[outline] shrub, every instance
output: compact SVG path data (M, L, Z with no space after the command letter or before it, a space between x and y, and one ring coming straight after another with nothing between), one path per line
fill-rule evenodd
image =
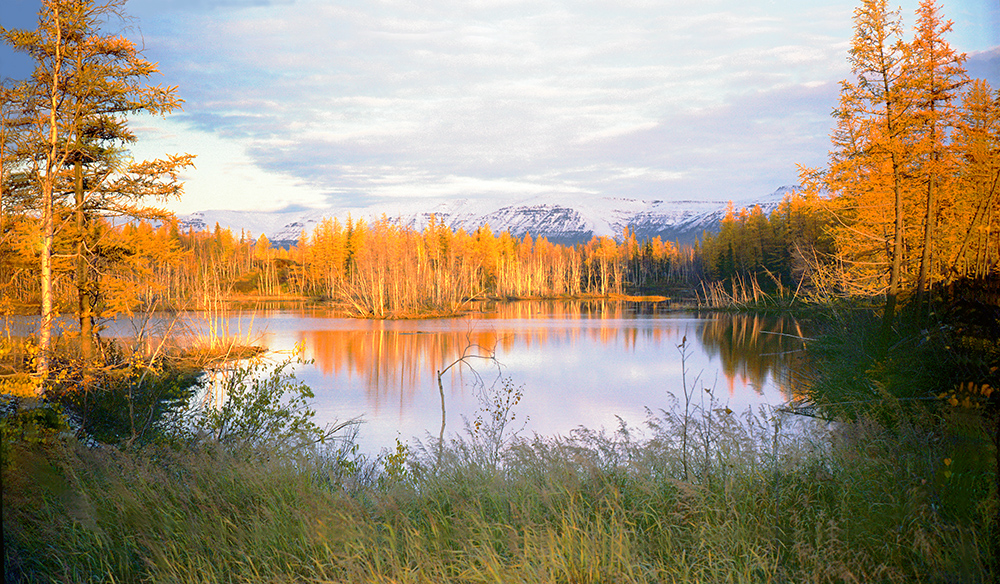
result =
M267 363L260 356L229 366L203 379L198 393L192 397L186 407L175 411L163 424L164 432L194 440L209 441L233 452L262 452L293 451L307 449L331 440L341 430L356 422L352 420L327 427L319 427L313 420L315 413L309 405L314 395L310 387L296 378L293 365L303 361L290 358L276 364Z

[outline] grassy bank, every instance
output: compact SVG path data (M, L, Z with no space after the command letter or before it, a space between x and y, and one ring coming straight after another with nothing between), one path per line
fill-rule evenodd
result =
M941 438L919 424L898 424L890 429L865 420L811 432L789 431L790 416L737 415L720 411L684 419L663 415L641 434L625 428L613 433L578 431L568 438L517 440L493 459L490 445L474 432L443 447L401 447L372 460L355 455L347 438L321 448L232 447L231 443L86 448L76 441L35 431L13 437L6 427L3 479L5 566L8 581L225 582L815 582L991 582L986 528L993 497L957 511Z

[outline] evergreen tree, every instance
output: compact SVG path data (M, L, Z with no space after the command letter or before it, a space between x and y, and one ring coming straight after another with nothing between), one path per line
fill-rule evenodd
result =
M96 243L87 239L89 219L98 215L164 216L144 203L147 197L166 197L179 195L178 171L191 163L191 155L171 156L162 160L136 162L129 159L124 147L136 139L128 127L125 115L139 113L166 114L181 107L174 87L148 86L145 81L158 70L141 56L134 44L123 36L103 33L101 29L114 15L123 18L124 0L42 0L37 30L0 30L3 40L13 48L29 54L36 62L31 78L15 96L16 106L30 122L22 127L21 148L16 164L31 180L31 189L41 216L40 282L41 300L40 356L37 370L43 391L48 375L52 338L53 304L53 274L52 253L58 229L54 218L67 211L76 215L77 284L81 327L81 351L89 358L93 324L90 258Z
M966 81L966 72L963 66L965 55L956 53L945 39L945 34L951 31L953 22L941 19L936 0L922 0L917 11L915 38L908 48L908 75L913 82L914 115L917 135L914 146L919 155L917 162L925 185L924 229L919 274L916 286L918 302L930 282L939 210L950 194L948 177L953 174L954 166L946 140L956 123L956 110L952 103L957 91Z

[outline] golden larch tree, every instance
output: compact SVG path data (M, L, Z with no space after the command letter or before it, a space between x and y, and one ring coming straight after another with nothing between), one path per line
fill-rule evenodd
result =
M964 68L965 55L954 51L944 36L951 31L953 23L942 19L936 0L922 0L918 8L914 39L907 48L908 76L912 84L913 111L915 138L913 147L916 157L917 174L924 182L924 225L919 273L916 288L918 300L922 298L926 288L931 282L939 209L942 205L951 206L952 193L949 179L954 173L954 163L947 140L956 124L957 113L953 103L959 88L966 83L967 72Z
M128 128L126 115L139 113L166 114L181 106L176 87L148 86L147 79L158 71L155 66L144 59L131 41L119 34L104 34L101 29L115 17L124 18L124 0L42 0L36 30L0 30L3 40L15 50L28 53L36 62L32 75L16 96L17 106L30 123L22 128L22 149L16 163L31 179L41 230L39 253L41 300L40 355L36 366L42 392L48 377L52 343L53 301L53 245L60 231L55 222L56 215L74 214L77 263L76 280L80 300L81 348L85 357L89 357L93 320L90 304L93 292L88 263L96 244L87 240L88 217L107 215L134 217L163 217L167 214L144 204L148 197L166 197L180 195L179 170L191 163L191 155L170 156L161 160L136 162L128 156L125 147L137 138Z
M852 274L849 282L858 292L885 293L884 324L886 328L893 321L898 296L901 290L904 255L904 208L906 161L910 151L912 117L910 109L912 84L907 77L906 47L902 39L902 26L899 12L888 10L886 0L866 0L854 11L854 32L849 58L855 80L843 81L839 104L834 113L837 121L830 164L825 177L825 187L834 196L838 224L835 233L842 260Z

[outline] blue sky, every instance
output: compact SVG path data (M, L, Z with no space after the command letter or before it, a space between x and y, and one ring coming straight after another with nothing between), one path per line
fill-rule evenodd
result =
M291 206L344 208L457 198L521 199L535 195L655 199L746 200L797 182L797 163L815 167L825 162L839 81L851 75L846 61L854 0L669 0L561 1L539 0L400 1L392 0L133 0L126 7L138 24L128 33L164 74L154 82L180 86L184 113L132 121L141 137L133 152L142 159L180 151L198 154L197 169L187 173L187 194L174 210L237 209L274 210ZM970 71L1000 87L1000 3L995 0L942 1L945 16L955 21L951 45L970 54ZM33 27L37 1L5 0L0 22L9 27ZM25 62L0 53L0 74L14 78L27 73ZM906 25L911 27L917 0L900 3Z

